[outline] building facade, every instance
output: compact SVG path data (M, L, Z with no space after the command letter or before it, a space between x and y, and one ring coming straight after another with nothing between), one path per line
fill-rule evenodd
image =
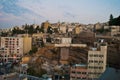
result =
M92 50L88 51L88 79L91 79L89 80L94 79L98 79L101 75L106 69L106 62L107 58L106 60L107 54L107 47L104 43L104 45L101 45L100 48L92 48Z
M14 58L18 58L22 57L24 53L28 53L31 49L32 44L31 46L32 41L30 37L1 37L1 41L0 44L1 42L0 49L0 53L2 60L9 61L7 60L12 61L13 59Z
M75 64L77 65L73 65L70 70L70 80L87 80L87 65L83 64Z
M23 37L23 52L24 54L29 52L32 48L32 38L30 37L25 36L27 37Z
M15 57L13 56L20 57L23 55L23 38L19 37L1 37L1 50L2 54L1 52L3 58L6 60L6 57L11 60L13 59L11 58Z

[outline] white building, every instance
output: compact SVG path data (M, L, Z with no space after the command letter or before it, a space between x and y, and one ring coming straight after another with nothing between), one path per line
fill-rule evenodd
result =
M67 28L66 24L61 24L59 27L60 34L61 33L66 33L67 29Z
M96 79L100 77L102 73L106 70L106 62L107 58L106 60L107 54L107 47L105 43L103 46L103 44L99 47L101 48L92 48L92 50L88 51L88 78L91 79Z
M71 44L72 38L61 38L61 43L64 44Z

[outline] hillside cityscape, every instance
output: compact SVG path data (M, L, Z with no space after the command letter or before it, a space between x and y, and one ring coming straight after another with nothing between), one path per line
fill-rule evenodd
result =
M70 19L71 21L66 21L59 20L55 22L47 20L47 19L41 22L42 23L36 23L38 22L34 21L30 23L29 22L21 25L17 25L17 23L15 20L16 26L12 26L8 27L8 24L7 26L6 22L4 26L2 25L2 21L9 22L8 20L3 20L2 13L7 12L7 11L2 12L3 4L8 7L4 9L3 10L5 10L8 8L8 13L9 12L13 13L15 9L18 13L25 12L24 12L22 8L18 8L19 10L15 8L11 9L11 11L9 11L9 8L11 6L17 7L15 6L19 4L14 4L14 0L9 1L7 4L6 0L4 0L0 2L0 22L0 76L0 80L119 80L120 78L120 59L119 61L120 55L120 13L119 16L115 16L111 13L107 14L109 16L107 21L92 23L87 24L75 21L71 20L76 17L72 17L72 19ZM68 14L64 16L67 16L72 14ZM17 17L21 15L17 14ZM58 14L57 18L60 15ZM9 7L8 4L9 3L10 6ZM39 16L41 19L43 18ZM10 16L11 22L12 20ZM24 10L27 11L25 8ZM7 27L4 28L6 25ZM50 10L52 10L51 7ZM14 15L16 15L15 12ZM35 6L30 6L33 7ZM38 14L33 14L36 15ZM11 4L12 1L12 5Z
M101 80L102 77L105 72L109 67L119 71L120 67L120 59L119 61L120 55L120 16L114 19L111 13L109 21L104 23L88 24L88 25L77 23L69 23L63 22L51 23L48 21L43 22L41 25L34 24L30 25L31 24L27 24L20 26L16 26L11 28L5 29L0 29L1 34L0 35L0 57L1 71L2 77L7 79L8 80L9 80L9 76L19 75L20 80L90 80L92 79L97 80ZM6 75L9 74L11 75Z

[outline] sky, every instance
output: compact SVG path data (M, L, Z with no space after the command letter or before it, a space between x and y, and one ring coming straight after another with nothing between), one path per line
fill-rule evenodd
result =
M120 0L0 0L0 28L7 28L15 26L18 26L26 24L40 24L43 22L47 20L52 23L55 23L59 21L62 22L77 22L85 24L101 22L107 22L109 19L110 14L113 14L113 17L118 17L120 14L120 4L119 6Z

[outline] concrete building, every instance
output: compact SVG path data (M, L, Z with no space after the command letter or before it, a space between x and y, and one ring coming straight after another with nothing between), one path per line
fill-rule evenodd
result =
M107 56L107 48L106 44L101 44L99 48L92 48L92 50L89 50L88 53L88 79L98 79L101 75L106 69L106 64L107 58L106 60Z
M68 61L67 61L69 58L69 48L62 47L61 49L60 47L60 63L64 64L68 64Z
M59 32L62 33L66 33L67 31L67 27L65 23L64 24L60 24L59 28Z
M48 28L50 25L51 24L47 21L45 22L43 22L42 25L44 28L44 32L46 33Z
M110 26L111 30L111 36L113 36L119 34L120 34L120 26Z
M102 23L98 23L100 22L96 23L95 26L94 24L95 30L102 29L103 26Z
M78 27L77 25L74 29L75 34L79 34L83 29L80 25Z
M25 36L27 37L23 37L23 52L24 54L29 52L32 48L32 38L30 37Z
M38 34L33 34L32 37L32 46L40 47L41 45L41 43L45 35L46 34L40 33L36 33Z
M69 48L72 47L77 47L81 48L82 47L86 47L88 45L84 44L56 44L53 46L58 47L59 47L60 51L60 63L63 64L68 64L69 54Z
M53 39L52 42L56 44L71 44L72 40L72 38L68 37L62 37L64 38L58 37L54 37L56 38L51 38Z
M4 52L5 55L2 57L6 58L4 57L9 57L9 61L10 59L11 61L14 56L19 57L21 57L23 54L23 38L19 37L1 37L1 50L5 51ZM4 49L5 50L3 50L3 49Z
M87 65L83 64L75 64L77 65L73 65L70 70L70 80L87 80Z
M0 44L1 42L0 54L2 55L2 59L3 58L6 60L11 60L15 57L18 58L22 57L24 53L28 53L31 49L32 44L31 46L32 41L31 43L31 38L29 37L1 37L1 41Z
M61 43L64 44L71 44L72 38L61 38Z

